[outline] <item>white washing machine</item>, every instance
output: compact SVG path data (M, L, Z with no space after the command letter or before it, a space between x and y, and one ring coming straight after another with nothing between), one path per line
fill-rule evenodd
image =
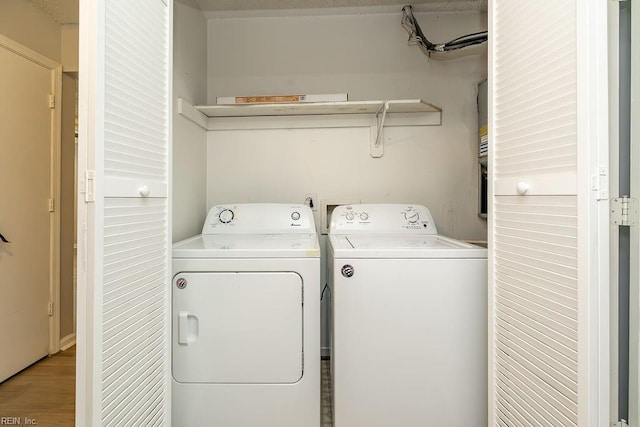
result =
M428 208L415 205L371 205L337 206L331 217L328 260L333 298L333 337L331 363L335 427L430 427L467 426L480 427L487 426L487 249L439 235Z
M320 420L320 251L312 212L307 206L281 204L240 204L213 207L209 212L201 235L176 243L173 248L172 317L172 425L176 427L211 426L238 427L273 426L284 427L319 427Z

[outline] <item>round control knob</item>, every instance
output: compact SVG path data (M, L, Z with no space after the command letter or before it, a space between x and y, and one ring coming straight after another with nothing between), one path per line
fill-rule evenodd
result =
M218 218L221 223L226 224L231 222L234 218L234 214L232 210L228 209L224 209L219 213Z
M350 221L354 219L354 215L353 212L347 212L345 215L346 220Z
M295 211L291 214L291 219L296 221L300 219L301 216L299 212Z
M360 215L360 219L364 221L366 221L369 217L369 216L366 212L362 212Z
M405 212L405 218L408 222L413 224L414 223L418 222L420 218L419 215L420 214L416 211L407 211L409 212Z

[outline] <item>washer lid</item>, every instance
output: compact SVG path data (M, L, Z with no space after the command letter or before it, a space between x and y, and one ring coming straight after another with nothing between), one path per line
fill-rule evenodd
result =
M313 234L277 234L271 235L267 234L255 235L199 235L173 244L173 258L310 258L320 258L320 250L317 235Z
M330 241L336 258L469 258L487 258L487 249L461 241L440 235L330 235Z

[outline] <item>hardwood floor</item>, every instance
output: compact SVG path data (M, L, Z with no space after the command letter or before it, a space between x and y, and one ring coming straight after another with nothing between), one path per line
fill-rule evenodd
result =
M37 425L41 427L74 427L75 403L75 346L63 352L60 352L53 356L47 357L0 384L0 421L6 416L4 424L9 424L5 421L20 421L12 424L16 425Z

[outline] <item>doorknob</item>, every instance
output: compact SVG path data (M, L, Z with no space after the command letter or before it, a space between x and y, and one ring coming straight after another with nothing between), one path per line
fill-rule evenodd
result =
M517 182L516 191L517 191L519 195L524 195L529 191L530 187L530 185L526 182L521 181L523 182Z
M0 241L1 241L5 243L12 243L9 241L0 233Z

